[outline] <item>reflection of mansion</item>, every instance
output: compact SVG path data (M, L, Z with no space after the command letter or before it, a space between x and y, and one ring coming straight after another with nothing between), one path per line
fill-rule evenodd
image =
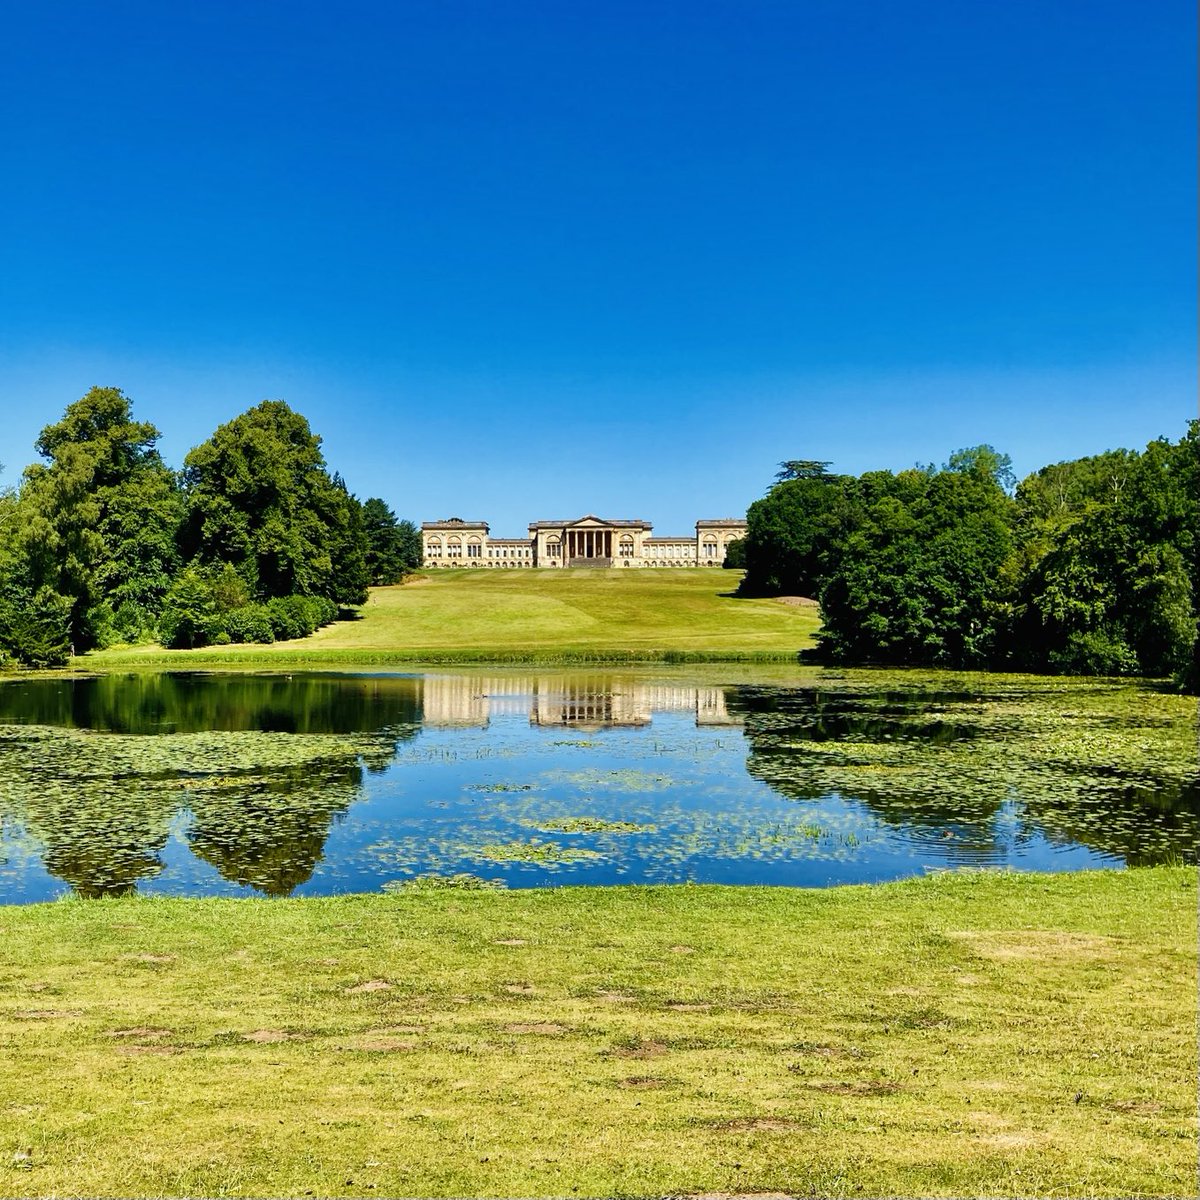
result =
M654 713L676 713L692 715L697 726L741 724L741 717L726 710L726 689L624 679L616 683L588 676L506 677L492 678L463 675L428 675L422 681L422 723L428 726L488 726L493 718L527 717L530 725L545 727L641 727L651 724Z
M423 564L427 567L477 567L500 568L545 567L675 567L722 566L729 543L746 535L746 520L733 518L696 521L694 535L678 537L652 537L652 524L641 520L605 520L589 514L575 521L537 521L528 525L528 539L492 538L487 523L456 518L422 524Z

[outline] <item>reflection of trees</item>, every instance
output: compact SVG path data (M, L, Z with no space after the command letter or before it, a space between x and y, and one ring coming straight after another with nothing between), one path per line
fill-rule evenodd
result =
M80 795L65 795L39 807L26 818L26 829L44 844L43 861L47 871L68 883L79 895L90 898L133 892L139 880L156 876L163 867L159 856L168 838L173 805L165 796L127 789Z
M271 896L285 896L310 878L324 854L325 842L333 821L343 815L360 793L363 772L357 763L321 762L271 772L269 776L192 793L189 797L194 820L187 837L193 854L214 866L226 880L245 886L251 886Z
M160 873L172 818L186 807L194 813L191 848L233 882L284 895L311 877L322 856L331 824L361 793L363 770L385 770L400 743L418 733L421 712L417 681L411 678L325 675L146 674L71 680L57 678L0 685L0 814L39 845L45 868L86 897L127 892Z
M1124 860L1128 866L1151 866L1178 858L1195 864L1200 853L1200 786L1164 784L1156 788L1112 783L1087 786L1080 794L1069 798L1053 794L1033 794L1026 802L1026 815L1054 841L1081 843Z
M816 800L834 793L865 806L881 821L929 848L941 844L941 854L958 862L1003 858L1008 844L1040 834L1053 843L1076 843L1133 865L1146 865L1179 857L1195 862L1200 841L1199 790L1195 784L1132 785L1064 765L1051 769L1035 755L1034 743L988 733L987 726L940 715L938 709L983 697L948 693L850 695L785 689L738 688L727 696L728 709L742 714L749 747L747 772L791 800ZM1014 798L1020 801L1018 820L1005 831L1000 828L1001 809Z
M93 729L119 733L148 734L257 730L265 732L343 734L374 732L384 727L416 726L422 718L417 680L407 677L381 677L311 673L279 674L179 672L150 672L82 678L25 680L0 686L0 722Z

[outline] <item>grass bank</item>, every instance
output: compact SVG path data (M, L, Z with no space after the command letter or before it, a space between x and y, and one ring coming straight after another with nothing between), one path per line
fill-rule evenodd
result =
M1166 868L1067 875L942 875L885 886L814 891L696 887L477 892L443 890L282 902L137 899L0 908L4 987L0 991L0 1193L7 1195L647 1195L778 1191L807 1195L1194 1195L1196 1166L1196 870Z
M809 646L820 621L815 607L769 599L742 599L732 596L742 574L723 570L640 570L526 571L457 570L424 573L399 586L373 589L358 620L336 623L301 641L168 652L158 647L126 647L88 656L97 665L265 664L315 665L340 662L449 664L475 662L540 664L747 661L794 660L798 651Z

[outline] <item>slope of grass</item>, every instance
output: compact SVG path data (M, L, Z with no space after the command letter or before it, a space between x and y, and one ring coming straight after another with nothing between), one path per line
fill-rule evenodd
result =
M0 1195L567 1196L782 1192L820 1196L1193 1196L1196 1178L1196 870L1167 868L1052 876L978 874L934 876L893 885L815 891L689 887L490 892L432 888L386 896L270 901L132 899L0 908L3 972L0 993Z
M167 653L156 647L124 648L90 656L97 664L139 662L364 661L676 661L793 656L810 643L820 621L813 605L797 606L774 599L742 599L731 596L741 573L721 570L598 570L520 571L458 570L423 573L401 586L373 589L359 620L333 624L302 641Z

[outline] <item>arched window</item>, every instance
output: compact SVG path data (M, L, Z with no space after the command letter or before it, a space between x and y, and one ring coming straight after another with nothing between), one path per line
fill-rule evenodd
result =
M461 559L463 555L462 544L461 538L456 536L448 539L447 548L447 558Z

